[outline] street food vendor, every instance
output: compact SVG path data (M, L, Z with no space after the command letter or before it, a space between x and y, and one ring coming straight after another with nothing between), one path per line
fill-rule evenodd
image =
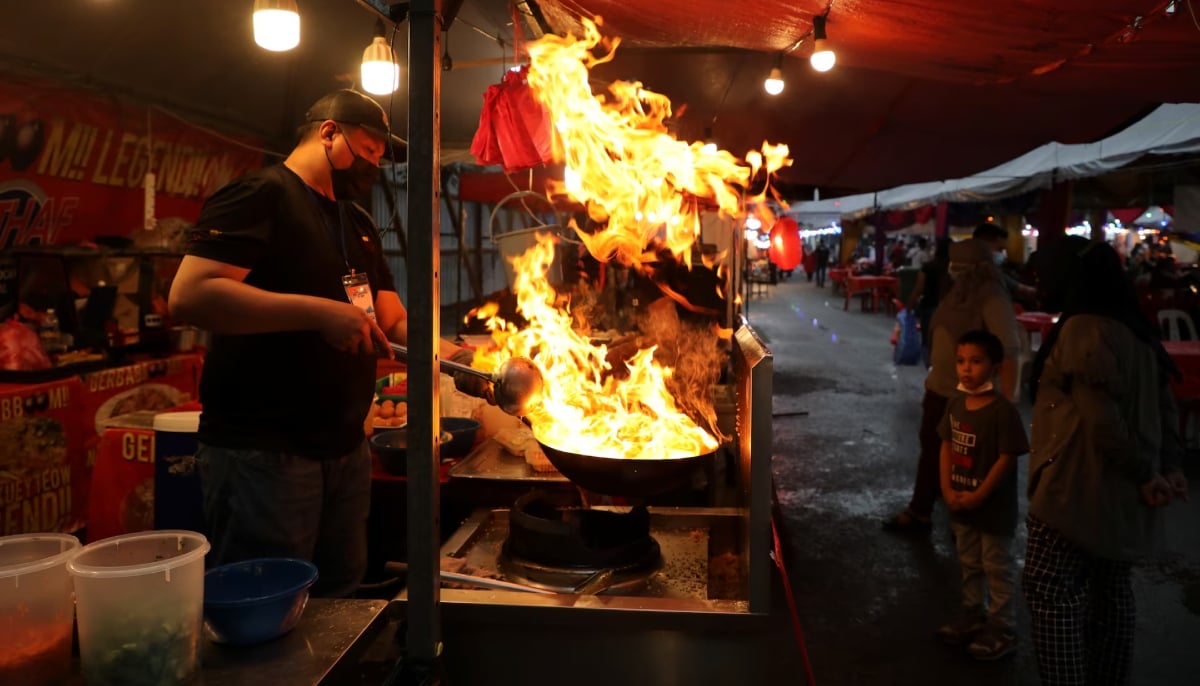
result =
M214 332L199 391L202 405L197 460L202 485L205 521L212 546L210 565L269 555L313 560L320 572L313 594L340 598L353 594L365 571L371 464L362 426L373 398L378 350L389 350L388 341L407 342L407 313L398 295L372 218L353 201L368 195L379 176L379 162L392 142L385 113L375 101L356 91L340 90L322 97L307 112L297 145L283 163L254 171L218 190L208 199L191 234L168 300L173 315ZM469 364L471 352L442 341L440 355Z

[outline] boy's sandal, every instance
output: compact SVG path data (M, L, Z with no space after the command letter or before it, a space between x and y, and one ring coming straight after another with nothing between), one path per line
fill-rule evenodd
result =
M882 527L885 531L893 533L918 534L929 534L932 529L932 522L928 519L921 519L907 508L896 515L884 520Z

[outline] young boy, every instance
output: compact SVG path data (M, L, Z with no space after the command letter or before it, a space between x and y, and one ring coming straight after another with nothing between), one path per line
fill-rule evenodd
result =
M940 460L941 490L950 512L962 573L963 616L939 628L937 635L952 646L966 644L969 655L984 661L1006 656L1016 649L1014 590L1015 568L1011 550L1017 519L1016 459L1029 450L1024 424L1015 406L994 389L992 380L1004 356L1003 345L995 335L983 330L965 333L957 342L956 363L960 395L951 400L938 431L943 440Z

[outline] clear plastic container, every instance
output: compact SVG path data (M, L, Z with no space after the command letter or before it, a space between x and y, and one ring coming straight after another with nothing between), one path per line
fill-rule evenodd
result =
M74 613L71 578L67 571L67 563L80 547L80 542L71 535L46 533L0 537L0 638L0 684L26 684L33 686L59 684L66 680L70 667Z
M204 557L210 547L203 534L181 530L164 530L123 535L94 542L84 547L68 564L75 586L83 675L88 686L128 686L185 684L193 677L197 667L202 624Z

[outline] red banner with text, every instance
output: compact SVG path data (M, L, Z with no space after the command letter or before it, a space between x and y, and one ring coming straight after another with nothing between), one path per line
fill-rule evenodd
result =
M0 536L36 532L70 532L85 525L88 482L84 442L87 434L79 408L84 401L84 387L78 376L62 380L30 385L0 384Z
M0 249L17 245L78 243L99 236L127 236L144 227L147 207L146 174L153 171L154 191L150 201L153 217L195 221L206 197L229 181L263 164L258 142L244 137L216 135L153 106L139 104L46 81L5 80L0 81Z

